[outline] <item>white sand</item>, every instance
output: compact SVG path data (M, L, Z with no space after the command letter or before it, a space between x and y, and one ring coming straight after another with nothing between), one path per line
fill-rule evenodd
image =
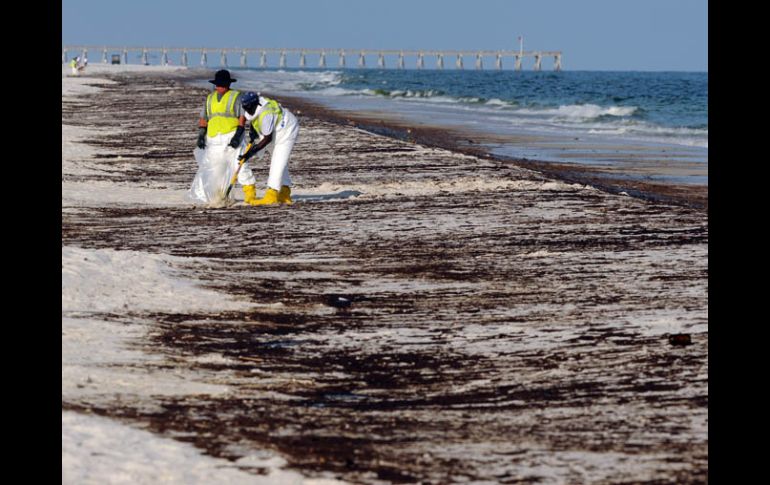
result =
M150 396L217 395L228 392L228 386L217 383L215 373L186 375L161 365L166 357L160 355L148 355L132 344L146 338L151 323L127 325L104 318L112 312L210 310L213 301L219 311L249 308L249 304L201 287L197 282L184 279L172 266L182 258L133 251L97 250L64 246L62 250L62 400L72 403L86 397L90 403L113 400L116 396L127 401L139 401ZM272 453L256 453L233 463L204 455L193 446L147 432L113 420L70 412L62 412L62 483L75 484L231 483L244 484L309 484L320 485L343 483L332 479L309 479L296 472L283 470L285 460ZM85 183L62 181L62 207L97 206L120 204L178 205L184 203L184 191L155 187L151 184L141 187L109 182ZM101 133L98 129L62 125L62 176L102 173L94 157L99 151L79 141ZM176 67L94 64L87 67L83 76L71 76L69 67L62 66L62 99L74 100L73 96L99 91L92 83L109 83L106 79L89 77L97 73L140 71L171 71L185 68ZM238 466L266 468L269 475L258 476L240 470Z

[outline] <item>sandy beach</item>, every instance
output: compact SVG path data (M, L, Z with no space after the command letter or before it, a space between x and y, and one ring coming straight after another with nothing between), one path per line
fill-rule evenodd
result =
M302 129L291 158L294 206L209 208L192 205L183 197L197 171L193 155L198 114L207 91L184 84L196 70L104 65L73 78L62 68L62 387L63 473L82 483L104 483L112 456L139 484L164 470L180 483L205 483L221 471L231 483L704 483L708 474L708 192L646 186L607 187L587 173L530 160L514 164L431 128L382 123L360 112L340 116L298 99L278 99L298 117ZM158 439L147 450L180 447L177 455L150 452L121 456L120 443L94 440L112 435L115 425L141 449L143 440ZM268 161L252 163L260 197L264 191ZM691 345L674 345L676 334L688 334ZM100 443L101 455L86 444Z

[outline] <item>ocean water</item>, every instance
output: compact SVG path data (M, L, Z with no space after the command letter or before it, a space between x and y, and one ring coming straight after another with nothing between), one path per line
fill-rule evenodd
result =
M580 165L609 177L628 178L678 184L708 184L708 73L678 72L638 72L467 70L332 69L324 70L234 68L230 70L238 79L237 88L303 97L336 110L374 113L382 118L449 128L498 154L521 158Z

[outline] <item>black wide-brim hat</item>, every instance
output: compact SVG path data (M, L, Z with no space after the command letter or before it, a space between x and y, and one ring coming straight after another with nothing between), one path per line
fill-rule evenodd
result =
M228 86L232 83L237 81L237 79L231 77L229 71L224 69L216 72L214 80L207 81L217 86Z

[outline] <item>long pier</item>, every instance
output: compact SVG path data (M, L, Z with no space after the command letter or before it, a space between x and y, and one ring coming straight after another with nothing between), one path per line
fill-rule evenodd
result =
M129 64L129 59L139 59L138 64L150 65L150 59L157 59L159 65L171 65L169 55L176 52L179 65L187 66L192 63L209 68L209 55L214 57L219 56L219 67L227 68L231 66L229 59L238 58L238 66L249 67L249 56L258 57L258 67L268 68L268 55L278 55L278 61L275 67L286 68L288 55L298 56L297 68L308 68L347 67L348 58L353 58L358 68L367 68L367 56L376 56L376 67L382 69L392 66L399 69L407 68L406 58L410 58L410 64L417 69L425 69L433 58L435 69L444 69L445 62L450 63L454 60L455 69L464 69L464 58L471 58L475 69L484 69L484 59L491 63L499 70L503 69L503 61L506 57L514 62L514 70L522 70L522 61L526 58L533 58L533 70L541 71L543 58L553 58L553 71L561 71L562 51L484 50L473 51L463 50L413 50L367 49L271 48L213 48L94 46L73 45L62 47L62 63L66 65L70 54L88 59L88 52L96 52L100 54L102 63L116 63ZM308 57L317 56L317 61L308 63ZM390 59L391 63L386 63L386 56ZM137 54L129 57L129 52ZM198 57L197 64L193 58Z

